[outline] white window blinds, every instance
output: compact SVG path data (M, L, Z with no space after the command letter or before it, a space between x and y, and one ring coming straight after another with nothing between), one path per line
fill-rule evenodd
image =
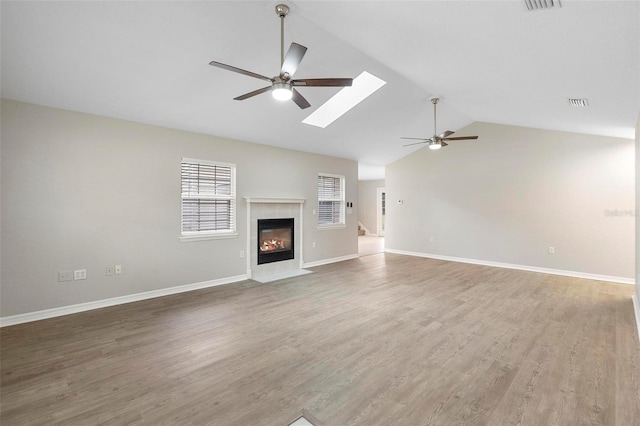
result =
M318 177L318 225L341 225L345 223L345 205L344 182L344 176L321 174Z
M191 235L214 234L235 232L235 208L236 204L235 187L235 165L208 161L182 158L181 175L182 188L181 192L182 204L182 235Z

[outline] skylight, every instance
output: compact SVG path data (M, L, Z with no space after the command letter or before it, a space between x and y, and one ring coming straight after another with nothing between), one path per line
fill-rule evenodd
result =
M343 88L339 92L318 108L301 122L311 125L323 128L327 126L386 84L386 82L365 71L353 80L352 86Z

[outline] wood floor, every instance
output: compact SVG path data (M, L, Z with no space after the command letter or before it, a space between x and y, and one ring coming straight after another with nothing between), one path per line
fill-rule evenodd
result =
M379 254L312 269L316 273L266 284L249 281L5 328L1 332L1 425L193 424L228 425L288 425L305 410L326 425L640 425L640 350L631 300L632 286L388 254Z
M384 252L384 245L385 239L382 237L366 235L367 236L358 236L358 252L359 256L363 256L367 255L376 254Z

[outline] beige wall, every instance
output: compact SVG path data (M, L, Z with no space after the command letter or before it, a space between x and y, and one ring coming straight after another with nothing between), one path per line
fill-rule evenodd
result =
M242 275L246 272L246 259L240 258L240 251L246 249L246 207L242 196L304 198L304 261L308 263L357 254L357 205L353 214L346 215L347 227L341 230L318 231L313 211L317 206L317 174L321 172L346 175L346 199L357 199L357 162L311 154L78 113L4 100L1 107L2 167L2 234L1 317ZM180 243L180 161L182 157L230 162L237 164L238 238ZM87 268L88 279L57 283L57 272ZM106 277L105 266L123 264L123 275Z
M358 219L368 230L372 234L377 234L377 189L385 187L385 181L383 180L376 180L358 181Z
M478 141L456 141L447 148L434 152L424 148L388 166L386 170L387 214L386 248L404 251L624 278L630 281L634 276L634 219L630 213L634 208L634 141L630 140L484 123L474 123L456 133L480 135ZM555 246L555 254L548 254L548 246Z

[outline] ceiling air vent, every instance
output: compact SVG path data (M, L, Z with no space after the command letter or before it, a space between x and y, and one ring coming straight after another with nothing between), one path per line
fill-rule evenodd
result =
M525 5L529 11L549 9L556 8L560 8L560 0L524 0Z
M569 105L573 107L587 107L589 106L588 101L588 99L584 98L568 98Z

